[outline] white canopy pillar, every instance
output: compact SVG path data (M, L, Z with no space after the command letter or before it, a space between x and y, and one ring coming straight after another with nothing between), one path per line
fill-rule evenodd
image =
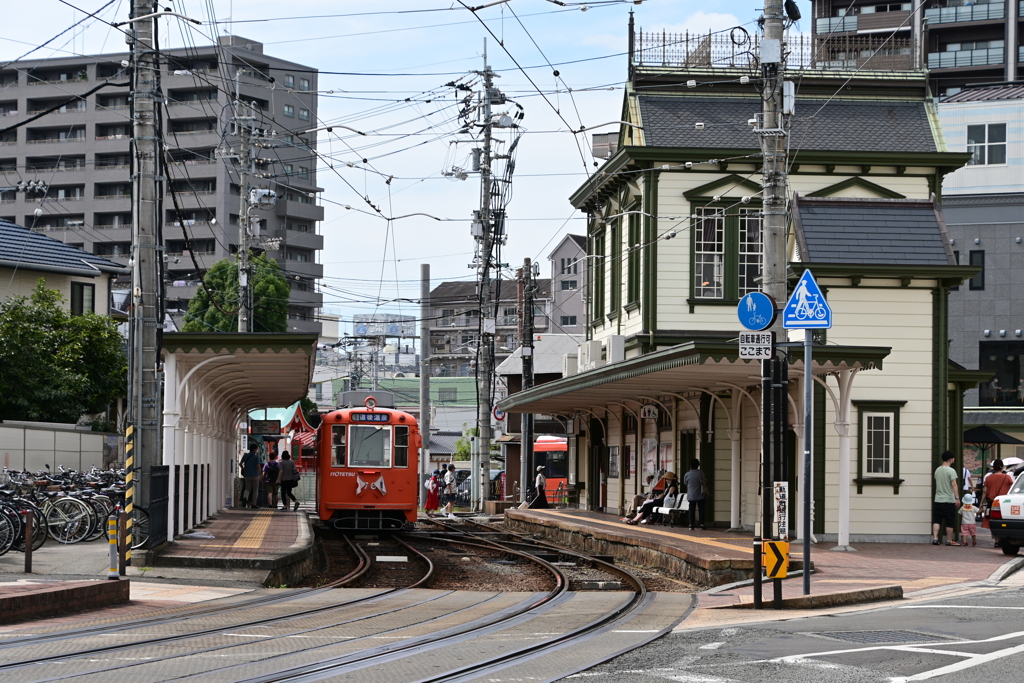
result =
M172 354L165 354L164 361L164 382L163 451L162 464L169 467L168 490L168 496L173 499L173 494L175 478L174 465L174 454L178 447L176 442L177 430L177 425L180 419L180 409L179 402L180 396L177 357ZM168 532L168 537L173 538L173 528L169 527ZM172 521L168 518L168 524L172 525Z
M733 417L728 433L731 449L731 458L730 473L731 477L730 498L730 530L739 530L741 526L740 514L742 469L741 457L742 441L742 401L741 392L733 387L731 391L731 401Z
M856 551L850 544L850 491L852 486L851 441L851 425L850 420L852 401L852 383L860 367L853 367L840 370L829 374L836 377L839 387L838 397L823 379L815 377L816 380L826 388L832 401L836 416L834 426L839 438L838 503L838 531L837 545L830 550L837 551Z

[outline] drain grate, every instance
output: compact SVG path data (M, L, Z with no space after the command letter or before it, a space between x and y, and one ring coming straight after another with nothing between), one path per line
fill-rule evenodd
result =
M904 644L926 642L937 640L944 640L944 638L910 631L894 630L881 630L877 631L848 631L822 632L815 635L848 642L870 644Z

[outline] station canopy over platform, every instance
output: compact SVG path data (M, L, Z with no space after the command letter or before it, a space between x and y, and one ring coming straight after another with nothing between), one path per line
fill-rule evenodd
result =
M703 340L695 340L652 353L547 383L526 391L513 394L500 402L498 407L506 412L523 412L569 414L582 407L599 406L636 396L652 396L696 390L725 390L755 386L760 383L761 369L758 361L739 360L737 343ZM880 369L891 348L884 347L828 345L814 347L814 375L825 375L851 369ZM802 347L791 349L791 365L797 372L790 375L791 381L803 373Z
M218 401L232 412L291 405L307 394L315 362L317 335L284 333L167 333L163 335L164 354L173 354L178 364L190 369L203 365L199 371L204 385L215 391Z

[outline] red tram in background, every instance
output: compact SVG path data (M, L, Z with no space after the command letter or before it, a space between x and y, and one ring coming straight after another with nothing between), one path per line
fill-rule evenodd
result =
M564 492L568 484L568 442L566 437L550 436L540 436L535 440L534 449L534 471L539 464L545 466L546 484L545 488L548 501L553 503L560 489Z
M422 442L417 420L410 414L397 410L377 407L374 397L367 397L362 408L339 409L324 415L318 431L318 471L317 510L322 522L342 530L399 530L417 519L419 487L418 462Z

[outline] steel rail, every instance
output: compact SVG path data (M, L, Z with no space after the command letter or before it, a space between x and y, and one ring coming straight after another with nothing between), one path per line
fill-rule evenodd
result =
M355 570L343 577L317 588L295 589L287 595L272 598L260 597L241 603L195 610L171 619L157 617L120 623L115 626L90 627L40 636L18 641L2 643L0 649L11 649L46 642L60 641L91 634L117 632L157 624L163 625L185 621L193 618L217 614L227 614L255 607L262 607L327 592L357 580L369 570L371 564L368 555L345 537L360 560ZM200 630L193 633L160 637L129 644L98 647L74 652L4 663L0 663L0 671L26 667L45 662L130 648L143 647L157 643L173 641L213 634L229 629L244 628L264 623L264 620L254 620L217 628ZM378 593L332 605L322 606L294 612L288 616L289 620L339 608L350 606L386 595L402 589L383 589Z
M475 637L481 634L482 629L492 629L564 598L568 587L568 579L560 569L540 558L490 542L476 543L458 539L436 539L460 545L510 553L542 566L555 578L555 588L539 600L503 615L496 616L490 622L474 623L468 626L458 627L451 633L439 636L435 634L415 639L412 643L397 643L380 648L367 654L351 653L282 671L239 680L234 683L284 683L291 681L311 680L328 675L337 675L343 673L346 667L356 664L364 665L375 660L385 660L408 656L410 652L429 647L433 648L446 641L456 641L471 635ZM260 662L272 661L265 659Z
M418 587L430 579L433 573L433 564L427 557L403 543L407 547L427 564L427 572L414 583L404 588L384 589L375 594L336 605L313 609L289 615L286 620L292 621L313 613L325 611L339 607L347 607L398 592ZM357 566L352 572L316 590L329 590L355 581L365 575L372 565L369 555L358 545L345 536L345 540L360 560ZM309 629L303 629L286 635L300 635L315 631L338 626L414 607L443 597L446 593L419 602L367 616ZM89 675L175 659L185 655L170 655L126 664L120 664L100 669L89 671ZM148 646L154 643L165 641L169 638L159 638L118 646L111 646L104 649L129 649ZM244 642L195 650L188 655L205 653L245 645ZM64 680L78 677L83 674L76 673L36 681L35 683ZM226 629L235 629L265 623L261 620L244 624L235 625L213 630L220 633ZM179 639L209 635L209 630L170 638ZM88 652L77 652L61 655L57 658L69 660ZM47 660L40 659L23 662L24 667Z

